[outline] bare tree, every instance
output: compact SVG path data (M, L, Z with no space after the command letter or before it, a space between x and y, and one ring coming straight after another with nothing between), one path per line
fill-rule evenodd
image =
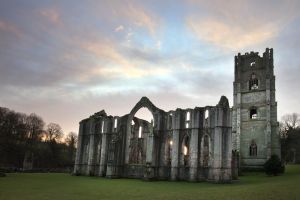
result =
M65 140L66 144L71 147L76 148L77 143L78 139L78 137L76 133L74 132L69 132Z
M33 113L29 115L26 120L27 130L27 135L28 139L32 141L36 141L41 139L43 133L43 129L45 124L42 118L37 115Z
M300 141L300 115L296 113L291 113L293 114L287 114L283 116L279 126L280 130L281 144L281 152L283 160L287 162L295 161L295 154L293 153L293 149L295 149L299 147L299 146L296 141Z
M298 113L294 113L290 114L287 114L282 117L282 121L283 125L282 125L285 130L292 129L294 129L300 126L300 117Z
M63 136L63 132L62 129L59 124L54 123L50 123L47 125L46 132L45 130L46 141L54 141L59 142Z
M75 159L76 148L78 140L78 137L76 133L72 132L69 132L65 140L66 144L68 147L68 154L69 164L72 165L74 163Z

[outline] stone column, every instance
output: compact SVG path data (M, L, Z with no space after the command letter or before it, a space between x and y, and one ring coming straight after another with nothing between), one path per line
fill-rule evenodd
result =
M190 146L190 158L189 179L191 181L195 181L197 180L198 164L198 144L199 126L200 121L199 116L199 111L193 110L191 114L192 126L191 124L192 131L191 129Z
M178 166L179 160L178 162L179 152L179 131L180 130L177 129L173 130L173 135L172 139L173 143L171 149L172 147L171 156L171 180L175 181L176 180L178 179Z
M78 141L76 153L75 163L74 170L74 174L80 174L81 166L81 160L83 151L82 147L83 137L82 138L83 132L83 122L80 122L79 126Z
M146 159L146 163L149 163L154 164L153 161L153 155L154 139L154 135L150 133L148 136L147 143Z
M107 156L107 133L102 133L102 137L101 152L100 163L99 176L105 176L106 172Z
M193 128L191 133L190 144L190 159L189 178L190 181L196 181L197 177L198 158L198 129L194 128Z
M88 175L94 175L95 157L95 150L94 152L95 146L95 124L94 119L91 119L90 122L90 132L89 130L90 138L89 145L88 162Z
M212 177L213 181L218 182L221 180L221 176L222 158L222 131L221 127L215 127L214 133L213 154L212 172Z
M144 175L144 177L147 181L148 180L155 178L154 165L155 165L154 156L154 138L153 129L154 128L150 127L150 132L147 139L147 143L146 158L146 167Z
M228 127L226 133L225 131L226 137L226 141L222 142L225 144L226 142L226 152L224 152L224 156L227 156L224 158L226 162L225 161L225 166L223 166L226 170L225 177L223 178L227 180L223 180L226 181L230 182L232 179L232 131L230 127ZM230 126L229 124L228 126Z

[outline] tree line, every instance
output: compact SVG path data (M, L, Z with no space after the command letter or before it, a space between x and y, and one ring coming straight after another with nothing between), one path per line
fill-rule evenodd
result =
M72 131L65 136L59 124L53 123L45 124L44 120L39 116L33 113L29 115L22 113L16 112L7 108L0 107L0 168L29 170L36 169L52 169L73 168L74 163L77 139L77 134Z
M284 162L289 163L300 163L300 115L296 113L291 113L293 114L288 114L283 116L281 121L280 124L280 128L281 148L281 157Z

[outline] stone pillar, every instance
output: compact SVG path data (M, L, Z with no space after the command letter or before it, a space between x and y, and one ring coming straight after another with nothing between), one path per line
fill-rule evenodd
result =
M107 133L102 133L102 137L101 152L100 163L99 176L105 176L106 172L107 156Z
M198 144L199 138L198 140L199 130L200 121L199 117L200 115L199 111L194 110L191 114L192 116L191 118L192 122L191 126L192 130L191 129L190 146L190 156L189 179L191 181L195 181L197 180L198 164Z
M127 120L127 124L126 127L127 125L126 136L125 151L125 163L124 163L125 165L129 164L129 160L130 148L129 149L131 135L132 131L131 121L132 121L134 116L129 115Z
M212 176L211 179L216 182L218 182L221 180L221 176L222 158L222 131L221 127L215 127L214 133L213 154L212 172Z
M146 180L150 180L155 178L155 169L154 146L154 138L153 129L154 128L150 127L150 132L147 139L147 143L146 158L146 167L144 175L144 177Z
M83 151L82 147L83 139L82 134L83 136L83 122L80 122L79 126L78 141L76 153L75 163L74 170L74 174L80 174L81 166L82 152L83 154L82 150Z
M222 137L227 139L223 143L225 144L226 142L226 149L224 153L224 155L225 163L223 167L226 169L226 173L224 175L223 179L226 179L223 181L231 181L232 179L232 131L230 127L229 126L231 125L227 125L228 127L226 133L225 131L226 137Z
M147 143L146 159L146 163L149 163L154 164L153 159L153 154L154 140L154 136L153 134L149 134L148 136Z
M89 130L90 138L89 145L88 162L88 175L94 175L95 158L95 150L94 152L95 148L95 124L94 119L91 119L90 122L90 132Z
M172 139L173 143L171 149L172 147L171 156L171 180L175 181L176 180L178 179L178 166L179 160L178 162L179 152L179 131L180 130L177 129L173 130L173 135Z
M189 180L191 181L195 181L197 180L197 176L198 158L198 129L193 128L191 133L190 144L190 161L189 176Z

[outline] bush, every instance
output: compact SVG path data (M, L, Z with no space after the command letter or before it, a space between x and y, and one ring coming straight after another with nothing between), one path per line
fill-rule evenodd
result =
M272 175L276 176L276 175L284 173L285 169L285 168L284 164L283 164L278 156L279 155L272 155L266 162L264 165L264 169L266 174L268 175Z

